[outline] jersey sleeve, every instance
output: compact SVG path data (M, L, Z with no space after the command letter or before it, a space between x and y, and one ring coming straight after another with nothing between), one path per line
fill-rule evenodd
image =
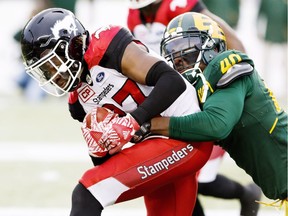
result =
M97 65L108 68L115 69L121 73L121 60L124 52L128 44L133 41L133 37L129 30L123 27L119 26L114 26L110 25L108 26L102 27L97 30L92 34L90 43L86 52L84 58L88 66L89 71L93 66Z
M220 140L227 137L230 133L235 125L239 120L241 116L243 110L245 98L248 94L248 84L243 81L249 79L249 77L246 77L233 83L228 87L224 89L216 90L213 95L208 98L203 107L203 111L182 117L171 117L169 127L169 135L174 138L183 139L193 141L215 141Z

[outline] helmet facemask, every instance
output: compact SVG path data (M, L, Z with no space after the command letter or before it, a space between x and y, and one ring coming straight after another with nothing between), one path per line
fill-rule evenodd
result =
M21 47L22 55L27 72L31 76L37 81L42 89L48 93L55 96L61 96L68 92L70 92L77 88L84 65L84 54L87 48L89 41L89 34L88 32L71 11L61 8L48 8L48 9L41 11L28 21L23 30L21 36Z
M201 102L205 102L208 89L208 85L203 73L206 65L207 65L220 53L226 50L226 39L223 31L217 23L207 16L196 12L187 12L173 18L168 24L165 30L161 44L161 54L168 62L172 64L173 68L183 75L191 84L195 84L199 77L201 79L204 86L204 93Z
M69 43L64 40L59 40L53 49L38 60L33 59L33 62L30 66L26 65L26 69L27 73L37 81L42 89L51 95L60 97L72 90L76 87L79 82L79 77L81 73L82 64L81 61L75 60L69 57L68 51L69 47ZM62 82L57 82L57 77L61 78ZM55 71L54 73L51 71ZM63 81L66 80L66 82Z
M187 31L185 32L178 32L176 36L169 37L163 40L161 46L161 51L162 55L168 62L172 64L173 68L185 77L190 83L194 83L197 77L196 75L203 72L200 67L201 60L206 65L215 55L215 53L212 58L212 52L215 52L214 50L216 46L214 40L207 33L203 34L198 31Z
M195 84L199 76L203 83L203 95L201 103L205 102L207 94L209 88L205 77L200 66L201 62L207 65L218 53L215 40L211 36L212 27L206 32L194 31L176 32L177 36L174 35L170 37L169 36L164 39L161 44L161 53L168 62L172 64L173 68L178 71L181 75L193 85Z

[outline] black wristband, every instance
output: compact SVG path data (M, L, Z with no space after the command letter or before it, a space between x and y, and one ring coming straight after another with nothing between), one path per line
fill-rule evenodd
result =
M150 121L148 122L143 123L140 127L140 132L141 130L142 134L146 134L150 133L151 126L151 122Z
M149 121L150 122L146 122L141 125L139 130L135 132L135 133L131 140L132 143L137 143L141 141L148 136L149 136L151 127L151 122Z

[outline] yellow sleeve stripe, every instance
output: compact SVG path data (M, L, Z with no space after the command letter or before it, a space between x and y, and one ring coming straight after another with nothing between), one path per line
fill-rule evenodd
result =
M275 128L276 125L278 121L278 118L276 118L269 132L271 134Z

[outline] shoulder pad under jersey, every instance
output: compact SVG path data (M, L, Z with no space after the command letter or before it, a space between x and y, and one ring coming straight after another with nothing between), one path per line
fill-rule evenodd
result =
M253 68L249 63L245 62L241 62L239 63L234 65L230 68L229 69L221 78L216 85L218 89L219 88L223 88L227 86L236 79L243 76L251 74L253 72Z
M95 31L96 32L91 35L91 38L90 43L86 52L85 53L84 57L89 69L94 66L97 65L108 55L107 59L113 58L117 58L121 53L123 46L126 47L123 44L127 45L128 42L131 42L132 38L132 36L130 32L121 26L107 25L100 28ZM120 50L120 54L115 52ZM126 40L128 36L129 40Z

